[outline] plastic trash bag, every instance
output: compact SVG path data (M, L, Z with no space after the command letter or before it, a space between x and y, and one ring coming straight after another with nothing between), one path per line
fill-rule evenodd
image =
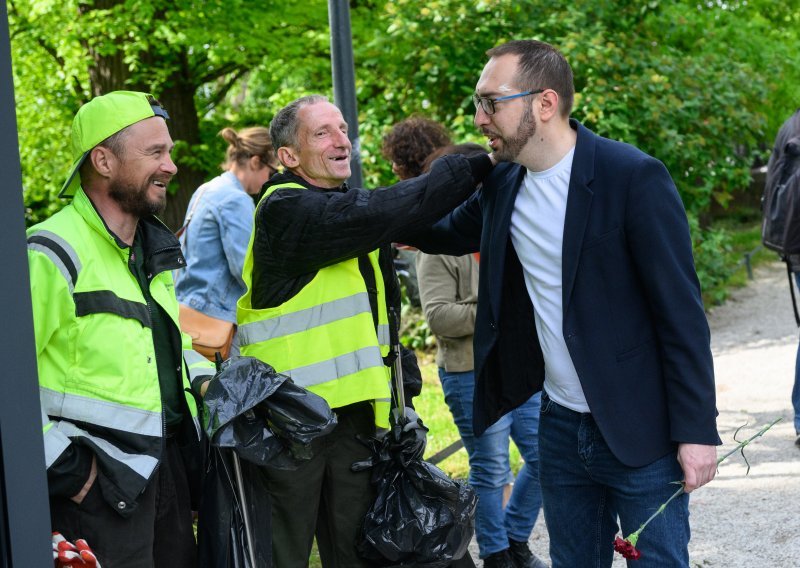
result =
M271 502L258 466L242 461L243 489L247 496L246 503L241 502L235 480L231 451L212 448L208 469L203 488L203 499L198 519L198 568L269 568L272 564ZM251 566L243 516L243 506L246 506L253 532L253 549L256 565Z
M290 380L285 382L270 396L259 405L259 409L265 413L269 430L282 442L295 460L311 459L310 446L312 440L333 430L336 424L336 416L323 398L295 385Z
M421 459L425 446L424 440L427 429L419 423L415 427L392 432L381 440L372 440L368 443L373 454L370 460L353 464L353 470L358 471L372 467L371 481L376 487L377 495L363 522L357 549L362 557L377 566L443 568L451 565L465 555L474 532L474 521L477 499L472 488L465 483L452 480L437 467Z
M336 426L336 417L324 399L296 385L286 376L278 373L269 365L253 357L233 357L226 361L209 385L204 400L204 427L213 446L234 449L241 458L257 465L269 465L292 470L299 460L310 459L309 446L314 438L328 433Z
M310 443L317 437L328 433L336 426L336 417L324 399L294 384L287 376L276 373L272 367L252 357L233 357L223 363L209 386L203 401L203 425L212 447L204 485L198 523L199 567L204 568L269 568L271 564L271 504L261 466L268 464L273 467L295 469L300 461L311 457ZM241 470L241 485L236 478L236 460ZM250 534L245 529L249 520Z

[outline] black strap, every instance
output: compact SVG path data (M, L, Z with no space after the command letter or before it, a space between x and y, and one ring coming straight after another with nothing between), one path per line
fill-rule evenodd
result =
M56 241L46 236L39 234L35 234L27 238L27 243L43 246L51 250L63 264L69 274L73 288L77 285L78 269L70 256L64 248Z
M358 257L359 270L364 280L373 317L373 321L376 331L376 336L379 322L378 307L378 294L375 276L375 272L369 259L368 254ZM391 349L388 355L382 358L385 365L391 367L396 359L396 353ZM389 321L390 333L394 332L393 338L397 336L395 322Z
M790 263L787 260L786 264L790 290L792 301L793 312L797 326L800 327L800 314L798 314L798 311L795 294L795 284L792 277L792 272Z
M375 273L368 255L358 256L358 262L359 270L365 283L373 318L373 322L376 330L379 322L378 309L378 294Z

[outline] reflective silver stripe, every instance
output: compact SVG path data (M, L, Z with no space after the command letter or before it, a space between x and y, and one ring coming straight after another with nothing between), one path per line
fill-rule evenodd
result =
M44 410L41 411L43 424L44 444L46 467L49 468L72 442L56 428L56 423L50 421Z
M313 386L346 376L373 367L384 367L384 363L378 346L371 346L324 361L282 372L291 377L294 382L303 387Z
M57 424L57 429L70 438L82 437L90 440L104 453L116 461L124 465L145 479L149 479L155 468L158 464L158 459L150 456L138 454L129 454L124 452L106 440L98 437L93 436L69 422L64 421Z
M200 423L199 417L193 415L192 419L198 436L198 440L202 440L202 427Z
M83 396L58 392L40 386L40 395L42 406L48 414L60 416L66 419L86 422L111 429L137 434L156 437L162 437L162 427L161 412L148 411L106 401L102 401Z
M190 383L194 381L197 377L204 376L213 376L215 373L215 366L206 358L194 350L183 350L183 354L186 365Z
M239 326L237 331L240 341L240 346L252 344L308 330L363 313L372 313L367 292L362 292L302 310L286 314L276 318L253 322Z
M377 333L378 343L382 345L391 345L390 329L388 324L379 324L377 328Z
M62 274L67 282L70 293L74 292L75 280L82 267L80 260L74 249L68 242L58 235L50 231L42 230L32 234L27 238L35 241L50 240L66 254L73 266L68 268L65 262L59 255L57 251L40 242L28 242L28 249L40 252L46 255L53 263ZM74 274L70 269L74 268Z
M375 401L380 402L390 403L391 402L391 398L377 398L379 399L375 399Z

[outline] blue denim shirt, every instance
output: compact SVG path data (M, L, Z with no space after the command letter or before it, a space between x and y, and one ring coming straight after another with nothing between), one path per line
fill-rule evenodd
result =
M248 195L235 175L230 172L226 172L197 188L189 203L187 214L200 194L200 199L189 224L180 240L187 267L175 272L176 293L178 301L210 316L236 323L236 302L245 291L242 275L244 260L252 229L255 206L252 197Z

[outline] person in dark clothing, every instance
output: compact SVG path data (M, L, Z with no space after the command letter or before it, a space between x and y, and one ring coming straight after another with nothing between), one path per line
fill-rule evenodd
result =
M569 117L574 93L572 69L560 51L542 41L517 40L492 48L474 93L475 120L500 163L473 197L439 222L431 232L408 241L426 252L462 254L480 249L480 284L474 334L475 386L474 428L477 434L543 389L539 429L540 477L553 568L612 565L618 522L624 535L631 534L676 490L672 482L683 481L684 491L641 534L642 566L689 566L689 493L712 480L716 471L716 445L720 444L716 423L715 389L710 335L693 260L688 222L676 187L662 162L629 145L602 138Z
M784 122L777 134L767 168L765 196L775 194L777 188L783 186L783 191L791 192L792 187L798 187L797 181L800 176L800 109L798 109ZM795 369L795 377L791 397L794 413L795 445L800 449L800 346L798 346ZM800 254L788 254L784 256L789 269L793 274L796 286L800 289ZM794 185L791 184L794 179Z
M488 156L449 156L433 164L431 174L372 191L351 188L344 182L350 175L351 146L342 113L323 96L313 95L293 101L274 116L269 132L286 172L271 178L256 209L254 233L245 261L244 280L248 288L237 309L241 354L260 358L296 383L325 398L340 420L334 432L320 440L312 459L291 472L265 468L273 509L273 560L280 568L306 566L315 534L324 566L366 566L354 549L359 527L375 495L367 472L352 473L349 465L368 457L369 451L355 437L368 437L389 426L389 372L385 358L389 353L389 307L399 308L399 289L387 246L394 241L402 241L407 233L424 229L468 197L494 164Z

